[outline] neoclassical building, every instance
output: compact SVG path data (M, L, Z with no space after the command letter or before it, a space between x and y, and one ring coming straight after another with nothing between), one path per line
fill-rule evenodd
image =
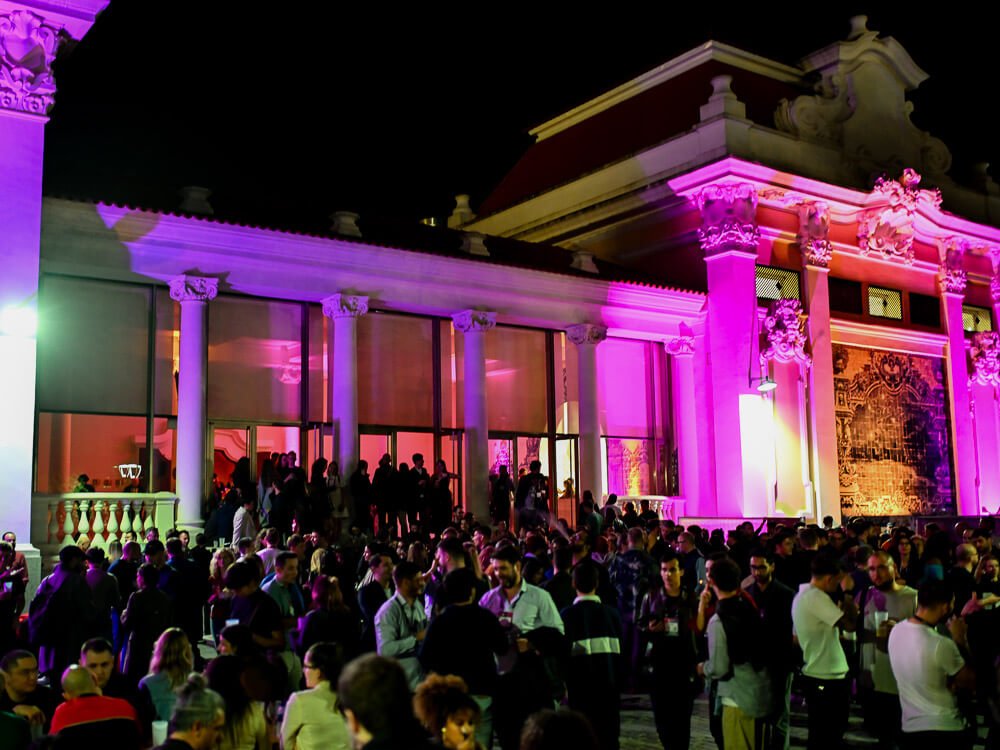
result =
M760 517L975 515L1000 503L1000 434L997 320L1000 190L987 176L972 188L951 180L949 148L912 124L906 94L927 77L899 44L854 18L849 36L791 66L711 41L534 129L535 142L480 207L460 196L446 226L382 227L352 213L335 213L327 230L308 233L236 225L213 217L206 190L191 189L177 213L42 197L41 183L45 114L56 93L49 66L63 38L84 36L104 0L62 3L0 2L0 221L8 272L0 277L3 352L8 386L0 397L0 525L45 552L85 534L99 544L153 523L200 527L208 490L246 456L255 472L267 453L295 451L304 465L321 456L337 460L345 474L387 452L402 463L418 452L455 472L454 493L467 508L485 516L489 475L505 464L513 473L538 458L557 496L565 487L653 499L665 514L722 525ZM98 492L72 492L84 472ZM569 517L574 504L565 498L557 509Z

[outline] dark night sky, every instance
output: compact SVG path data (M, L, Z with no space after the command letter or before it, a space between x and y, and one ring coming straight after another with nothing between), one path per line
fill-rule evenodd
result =
M218 216L272 226L312 226L341 208L405 220L450 213L454 193L469 192L475 209L529 145L528 129L711 38L787 63L847 35L849 17L866 9L850 4L785 5L702 3L706 11L650 10L650 3L596 5L582 18L584 6L468 4L449 10L400 10L389 4L374 4L366 11L325 2L245 3L219 0L114 0L83 42L57 62L58 98L47 127L45 189L47 194L128 203L158 209L176 209L178 188L192 183L211 187ZM987 9L942 19L943 5L921 13L912 2L895 9L881 3L868 10L870 28L895 37L931 77L913 96L916 123L946 141L956 159L951 174L960 180L974 161L1000 163L992 109L996 96L995 25Z

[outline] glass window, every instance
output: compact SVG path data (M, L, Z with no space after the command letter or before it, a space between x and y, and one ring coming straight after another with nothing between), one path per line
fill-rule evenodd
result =
M651 478L654 459L651 440L607 438L604 442L606 447L606 484L609 493L614 493L623 496L637 496L651 494Z
M498 326L486 334L486 374L489 429L494 431L545 433L548 427L546 397L546 380L545 331Z
M146 418L138 417L40 412L38 419L37 440L36 491L43 493L59 493L73 491L79 475L89 476L89 484L97 492L147 491L148 481L146 474L148 459L146 448Z
M440 364L441 376L441 425L447 429L461 429L463 420L464 347L462 335L455 330L451 320L442 320L438 322L441 340Z
M323 315L321 306L309 306L309 351L308 420L314 422L328 422L330 412L328 401L330 397L329 385L328 356L329 327L333 321Z
M433 370L432 319L377 313L371 313L358 319L357 344L359 424L432 427L433 423Z
M155 401L154 408L157 415L177 415L177 375L179 367L179 321L180 305L170 298L168 289L157 288L155 294L156 316L154 378Z
M146 414L148 374L149 287L46 276L42 281L40 296L40 320L38 336L38 404L40 410L128 414Z
M175 462L177 441L176 426L176 419L156 418L154 422L153 438L154 452L153 471L153 491L158 492L162 491L176 492L176 485Z
M579 383L577 346L569 341L565 333L559 332L555 336L554 368L554 387L556 410L556 432L560 434L579 434Z
M301 358L301 304L221 295L209 304L208 415L210 419L232 419L267 422L298 422L300 417Z
M602 434L620 437L649 437L649 377L650 365L647 342L609 338L597 346L597 363Z

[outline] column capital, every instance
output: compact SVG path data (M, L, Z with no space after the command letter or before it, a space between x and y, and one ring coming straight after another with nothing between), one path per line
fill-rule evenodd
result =
M322 300L322 308L324 316L332 318L356 318L368 314L369 296L338 293L327 297Z
M701 189L695 196L697 205L702 217L702 226L698 231L701 247L707 257L730 252L738 252L756 255L760 235L756 217L758 198L754 184L743 182L731 182L709 185Z
M578 346L585 345L597 345L607 338L608 328L603 326L584 323L569 326L566 330L567 338L574 344Z
M970 348L969 361L969 383L996 387L1000 386L1000 334L993 332L982 332L974 334Z
M695 342L693 336L681 335L665 341L667 352L674 357L690 357L694 355L695 351Z
M496 324L496 312L476 310L469 309L457 313L452 316L453 323L456 329L463 333L480 331L484 332L493 329Z
M174 300L180 302L198 301L205 302L212 300L217 296L219 280L213 277L203 277L183 275L171 279L169 283L170 297Z
M51 65L59 48L68 36L60 26L53 25L31 11L20 9L0 14L0 108L38 115L46 115L54 102L56 87L52 72Z
M764 322L765 335L767 343L761 347L760 358L761 362L772 360L779 362L795 361L808 368L812 363L812 358L805 350L806 338L803 328L805 317L802 313L801 301L794 299L782 299L772 302Z
M803 201L799 206L799 222L798 241L802 257L803 266L807 267L828 268L832 257L832 247L829 240L829 210L827 204L819 201Z
M967 274L963 266L963 259L969 247L968 241L960 237L952 236L938 240L940 259L938 282L942 294L964 294L967 284Z

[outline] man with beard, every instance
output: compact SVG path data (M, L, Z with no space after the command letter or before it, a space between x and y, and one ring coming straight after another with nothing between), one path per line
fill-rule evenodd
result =
M887 649L889 634L895 625L914 615L917 602L917 591L897 582L895 562L889 553L880 550L873 553L868 560L867 568L872 585L866 592L861 606L862 620L858 639L861 651L860 676L861 697L866 722L878 738L881 747L892 747L898 744L901 719L898 689L890 664Z
M500 679L495 698L495 721L502 749L509 750L518 746L521 727L528 716L540 709L552 707L553 687L548 680L542 659L544 654L553 655L563 647L563 622L548 592L524 581L521 575L521 555L515 546L507 545L498 548L493 555L492 562L500 585L486 593L480 600L480 606L494 614L507 634L508 648L498 659Z

